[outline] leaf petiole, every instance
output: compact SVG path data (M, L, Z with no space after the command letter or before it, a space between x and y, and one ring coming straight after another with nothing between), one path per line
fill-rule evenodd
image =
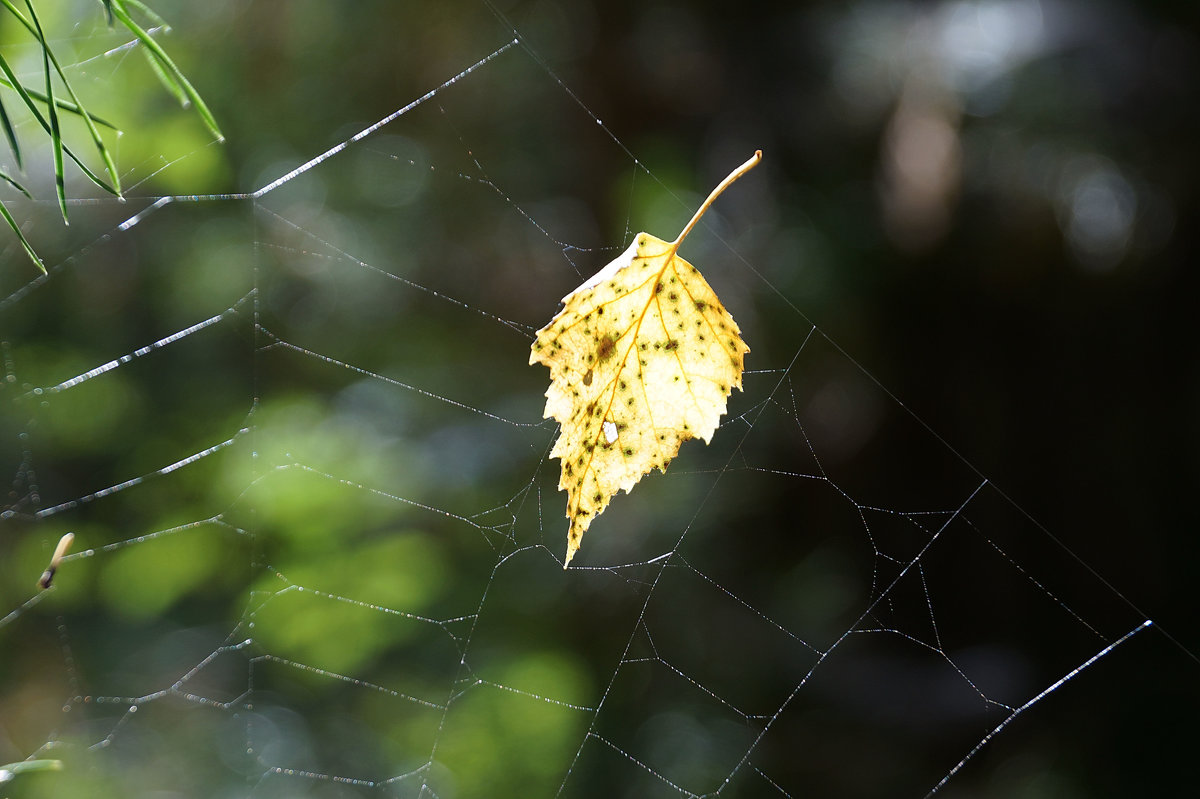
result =
M679 235L670 245L670 252L676 251L684 239L690 232L702 216L725 189L752 169L762 160L762 150L756 150L753 156L729 174L721 183L716 186Z

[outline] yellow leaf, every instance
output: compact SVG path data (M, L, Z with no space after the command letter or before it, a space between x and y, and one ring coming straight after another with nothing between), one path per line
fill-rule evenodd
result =
M578 549L585 530L619 490L629 491L652 468L664 471L684 441L697 437L709 443L734 387L740 389L744 355L749 351L737 325L698 270L676 253L682 241L720 193L759 162L761 150L721 182L676 239L669 243L647 233L639 233L626 251L563 299L563 309L536 335L529 364L542 363L552 370L544 416L556 418L562 428L551 454L561 460L560 490L567 491L568 542L564 569Z

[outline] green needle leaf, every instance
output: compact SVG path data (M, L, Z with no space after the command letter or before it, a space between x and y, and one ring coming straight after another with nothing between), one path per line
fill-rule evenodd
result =
M185 96L193 105L208 129L220 141L224 141L224 136L221 132L213 115L198 93L158 43L130 17L126 9L124 0L111 0L111 6L114 16L138 38L160 64L163 70L172 80L176 82Z
M80 115L85 115L98 125L117 131L121 130L115 124L96 114L86 111L74 103L62 98L54 98L58 108L69 113ZM34 99L44 104L48 103L48 98L42 93L26 85L23 89ZM15 88L7 78L0 78L0 86Z
M10 0L0 0L3 5L42 43L44 60L48 57L71 99L72 103L55 97L49 89L50 74L47 67L47 95L25 91L49 106L55 106L79 115L83 120L102 160L114 188L101 184L106 189L120 197L121 192L119 175L110 152L104 143L94 122L115 129L115 126L87 112L80 101L43 34L37 17L29 0L25 0L32 18L32 22L24 17ZM56 114L50 113L52 127ZM10 81L15 81L15 76L8 81L3 81L13 87ZM94 175L88 174L89 178L95 179Z
M167 72L155 56L146 48L141 49L147 63L162 85L179 103L181 107L186 108L189 104L188 98L183 89Z
M57 771L63 769L63 761L43 759L41 760L29 760L7 764L0 766L0 774L8 775L0 781L3 782L11 779L16 775L41 771Z
M0 54L0 72L6 76L8 85L14 88L34 117L48 134L52 131L49 123L39 110L34 100L18 80L2 54ZM74 153L68 146L64 145L63 151L84 173L91 180L99 187L113 194L118 194L118 192L92 172ZM8 5L7 0L0 0L1 4Z
M31 194L23 185L6 173L0 170L0 179L8 183L19 191L31 200L33 199Z
M17 163L18 168L23 168L22 158L18 141L9 116L1 100L0 103L0 125L2 125L11 150Z
M47 273L46 268L21 231L16 221L4 205L0 202L0 214L14 232L26 253L33 262L43 274Z
M47 105L53 154L56 189L60 208L65 224L69 224L68 212L66 202L63 157L63 145L53 90L49 56L50 48L32 5L32 0L25 1L36 30L36 35L42 47L43 65L45 80L45 92L49 100Z

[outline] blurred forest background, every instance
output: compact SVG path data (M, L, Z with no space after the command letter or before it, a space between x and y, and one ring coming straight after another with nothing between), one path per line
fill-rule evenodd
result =
M1200 47L1195 3L1022 0L808 3L224 0L152 3L173 29L153 32L207 101L227 139L218 144L195 114L172 101L123 28L107 28L100 2L38 5L48 37L88 107L124 130L109 137L127 188L124 203L103 195L68 165L69 228L57 212L49 154L31 120L13 111L28 154L22 174L36 199L2 196L51 273L41 280L7 229L0 231L0 336L7 380L0 389L0 461L11 485L0 527L0 764L50 758L64 766L0 784L8 797L557 796L923 796L1018 706L1148 618L1156 622L1019 716L948 781L939 796L1173 796L1192 784L1200 694L1195 604L1200 365L1195 320ZM542 410L547 371L526 365L532 333L558 311L558 300L645 231L671 239L715 182L760 147L765 161L724 196L684 247L744 329L751 373L710 447L690 443L670 471L615 499L564 573L565 518ZM495 53L493 58L362 140L264 194L248 196ZM37 87L42 53L25 30L0 19L0 53ZM74 386L63 382L214 317L212 324ZM33 586L64 531L77 539L50 592ZM89 160L82 125L64 117L67 142Z

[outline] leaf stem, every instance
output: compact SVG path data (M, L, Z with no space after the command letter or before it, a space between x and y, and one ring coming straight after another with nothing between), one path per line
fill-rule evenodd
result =
M670 245L671 251L677 250L683 240L691 231L702 216L726 188L744 175L759 163L762 157L762 150L756 150L753 156L732 172L713 190L679 235Z

